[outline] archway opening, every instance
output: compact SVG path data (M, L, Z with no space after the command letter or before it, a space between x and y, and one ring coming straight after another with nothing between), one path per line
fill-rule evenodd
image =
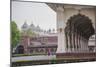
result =
M15 53L18 54L24 54L24 47L21 45L20 45L16 48Z
M79 13L79 14L73 16L69 18L67 23L66 24L65 30L66 42L66 47L72 49L70 50L75 50L73 51L78 50L80 50L78 49L83 50L87 50L88 46L88 41L91 35L95 34L95 31L92 25L92 21L86 16Z

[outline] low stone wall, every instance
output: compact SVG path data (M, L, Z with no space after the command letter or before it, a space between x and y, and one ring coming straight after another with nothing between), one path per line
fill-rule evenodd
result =
M56 58L60 58L73 59L94 59L95 61L96 57L96 53L57 53L56 56Z

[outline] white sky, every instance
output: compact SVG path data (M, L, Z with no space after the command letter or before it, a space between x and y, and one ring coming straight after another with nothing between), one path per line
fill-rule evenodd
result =
M45 30L46 30L50 29L48 28L53 29L53 28L56 29L56 12L55 12L49 7L47 7L49 6L44 3L29 2L20 2L16 1L18 2L14 1L12 3L12 13L11 11L12 15L12 18L11 18L13 22L14 20L19 28L19 30L25 21L26 21L29 26L32 22L35 26L39 25L40 27L41 28Z

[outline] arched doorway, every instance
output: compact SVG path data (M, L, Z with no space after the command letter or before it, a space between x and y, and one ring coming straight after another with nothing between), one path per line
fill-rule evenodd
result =
M16 49L15 53L20 54L24 54L24 47L21 45L19 45Z
M66 48L69 49L71 50L69 51L87 51L88 47L88 43L89 37L95 33L95 31L92 25L92 21L86 16L79 13L79 14L73 16L69 18L67 23L66 24L65 30L66 42Z

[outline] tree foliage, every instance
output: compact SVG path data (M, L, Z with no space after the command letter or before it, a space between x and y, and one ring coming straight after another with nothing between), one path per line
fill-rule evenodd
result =
M30 36L35 36L36 35L34 31L33 33L31 29L28 29L27 31L27 35Z
M14 22L16 21L11 21L11 43L12 47L14 47L19 43L20 37L20 32L18 28L16 23Z
M21 31L21 35L30 36L28 37L33 37L37 35L37 34L30 29L25 30Z

